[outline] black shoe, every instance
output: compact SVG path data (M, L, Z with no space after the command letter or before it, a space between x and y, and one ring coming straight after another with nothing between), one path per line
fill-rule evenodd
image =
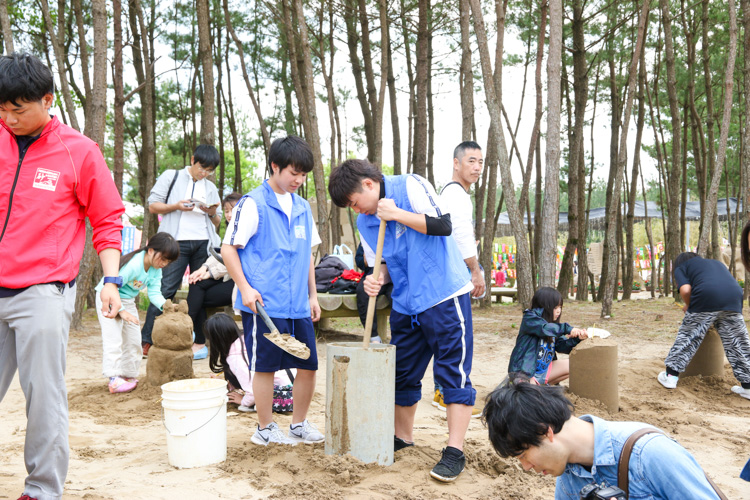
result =
M402 439L395 436L394 437L394 452L400 451L402 449L409 447L413 447L415 443L409 443Z
M466 460L464 453L456 448L449 446L442 450L442 457L429 474L435 479L444 482L451 482L455 480L465 468Z

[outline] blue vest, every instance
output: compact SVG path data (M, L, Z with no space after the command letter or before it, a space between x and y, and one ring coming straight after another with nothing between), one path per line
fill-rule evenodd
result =
M418 314L437 304L458 291L470 281L470 275L454 240L450 235L446 237L425 235L394 221L387 221L383 257L394 285L392 293L392 306L395 311L407 315ZM414 213L408 198L406 183L409 174L399 176L384 176L385 197L393 199L398 207ZM360 214L358 218L358 228L361 235L374 251L377 247L377 240L380 220L376 216ZM427 182L423 177L412 174L426 189Z
M244 274L250 285L261 294L267 313L274 318L292 319L309 318L311 314L308 293L313 221L311 210L308 202L296 194L292 194L293 202L291 224L279 204L275 194L266 180L263 184L246 195L238 202L237 223L241 223L241 209L246 197L252 198L257 206L259 219L257 232L238 253ZM234 307L247 312L252 311L242 304L241 294L239 292Z

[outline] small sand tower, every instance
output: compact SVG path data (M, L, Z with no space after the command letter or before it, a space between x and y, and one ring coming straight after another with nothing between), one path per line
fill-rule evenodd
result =
M192 345L192 321L188 314L188 306L186 301L181 302L175 311L171 301L167 300L163 308L164 313L155 320L152 336L154 343L148 353L147 372L147 380L153 386L160 386L170 381L193 378L194 376L192 365L193 358Z
M725 355L721 340L714 326L710 327L697 351L681 376L718 376L723 377L724 373Z
M581 397L601 401L613 414L619 410L618 366L618 354L617 343L611 338L604 339L599 337L592 337L583 341L574 348L570 355L570 371L569 386L571 392Z

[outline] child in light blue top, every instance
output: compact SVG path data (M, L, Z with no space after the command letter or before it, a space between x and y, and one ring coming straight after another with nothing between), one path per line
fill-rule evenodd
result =
M142 288L147 288L150 302L161 310L166 301L161 292L162 268L178 258L179 252L179 245L170 234L161 232L153 236L146 246L121 257L119 275L122 280L119 291L122 305L116 318L106 318L101 311L102 307L97 294L97 312L102 331L103 361L103 375L109 379L109 392L114 393L129 392L137 387L137 378L142 357L139 321L135 300ZM102 279L95 289L99 291L104 285Z

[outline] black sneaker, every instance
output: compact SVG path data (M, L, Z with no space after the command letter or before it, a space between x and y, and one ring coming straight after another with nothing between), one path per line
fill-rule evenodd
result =
M402 449L409 447L413 447L415 443L409 443L402 439L395 436L394 437L394 452L400 451Z
M464 453L456 448L448 446L442 450L442 458L431 471L430 474L434 479L444 482L451 482L455 480L465 468L466 460Z

